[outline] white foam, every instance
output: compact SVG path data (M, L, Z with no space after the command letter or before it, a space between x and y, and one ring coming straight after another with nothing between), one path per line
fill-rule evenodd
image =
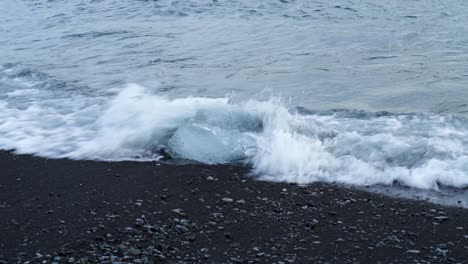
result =
M171 100L161 96L152 95L145 92L144 88L137 85L130 85L126 89L119 93L117 97L110 102L108 107L96 122L96 133L94 139L82 143L79 148L71 153L71 157L76 158L123 159L130 159L136 157L149 157L157 149L159 145L165 142L175 130L196 114L201 109L215 109L227 103L227 99L191 98L186 98Z
M463 119L445 116L419 114L397 115L374 115L370 113L336 112L317 114L297 114L290 111L277 100L232 102L227 98L187 98L171 99L149 93L139 85L130 85L109 101L104 97L92 98L80 95L59 98L45 97L50 91L42 91L40 87L28 88L21 86L17 90L7 91L0 104L0 148L52 158L93 159L106 160L155 159L160 155L159 151L164 148L173 156L208 163L219 163L241 161L252 165L254 172L266 180L305 183L320 181L362 185L391 184L396 181L404 185L426 189L437 189L440 184L455 187L468 187L468 122ZM27 103L17 99L27 97Z
M305 116L287 115L277 121L277 115L271 118L272 127L266 127L263 133L258 136L259 150L253 160L255 172L264 176L267 180L306 183L318 181L335 182L357 185L391 184L396 181L404 185L425 189L437 189L439 185L462 187L468 185L468 159L465 136L467 132L466 125L447 117L408 115L376 117L360 119L313 115ZM314 129L325 128L333 130L332 137L321 138L318 134L299 133L297 127L308 125L318 126ZM293 120L286 126L284 118Z
M12 97L27 96L32 95L36 95L40 93L40 90L36 89L25 89L21 90L17 90L10 92L6 93L7 96Z

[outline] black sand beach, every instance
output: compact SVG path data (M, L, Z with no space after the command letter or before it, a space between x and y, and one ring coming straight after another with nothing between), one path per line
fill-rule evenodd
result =
M108 263L350 263L468 263L468 210L454 207L444 207L419 201L395 199L361 191L323 184L315 184L305 187L290 184L261 182L247 176L248 168L231 166L182 165L178 166L149 162L101 162L46 159L0 152L0 263Z

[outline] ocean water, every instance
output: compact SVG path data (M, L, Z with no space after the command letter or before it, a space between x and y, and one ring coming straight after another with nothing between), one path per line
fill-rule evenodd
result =
M448 1L431 0L409 1L361 0L357 1L291 0L266 1L118 0L0 0L0 149L54 158L110 160L153 160L168 157L211 164L235 162L252 166L253 173L265 180L293 182L303 184L319 181L365 186L397 185L426 190L452 189L465 194L468 182L468 2L461 0Z

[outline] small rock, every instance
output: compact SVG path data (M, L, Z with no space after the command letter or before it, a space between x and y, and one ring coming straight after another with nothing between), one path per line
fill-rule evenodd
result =
M222 197L222 202L227 203L232 203L233 201L233 199L229 198L225 198L227 197L223 198Z
M177 231L182 232L187 232L185 233L189 232L189 229L187 227L180 225L176 225L176 227L175 227Z
M449 250L440 248L436 248L436 249L435 251L437 255L439 255L446 256L446 255Z
M140 255L141 253L141 251L139 249L135 248L132 247L129 251L131 254L136 255Z
M438 216L434 217L435 220L440 221L444 221L449 219L449 217L445 216Z
M306 251L307 249L308 248L300 247L295 247L294 250L297 251Z
M177 209L173 209L172 212L178 215L183 215L183 210L179 208L175 208Z

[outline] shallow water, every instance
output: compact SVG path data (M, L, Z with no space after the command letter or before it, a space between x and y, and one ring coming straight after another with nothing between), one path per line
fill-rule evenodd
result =
M462 188L468 186L468 88L468 3L464 1L333 1L188 1L38 0L26 1L0 1L0 148L49 157L116 160L137 159L158 159L162 154L209 163L242 162L252 165L257 174L268 180L304 183L318 181L337 182L356 185L400 184L422 189L437 190L443 186Z

